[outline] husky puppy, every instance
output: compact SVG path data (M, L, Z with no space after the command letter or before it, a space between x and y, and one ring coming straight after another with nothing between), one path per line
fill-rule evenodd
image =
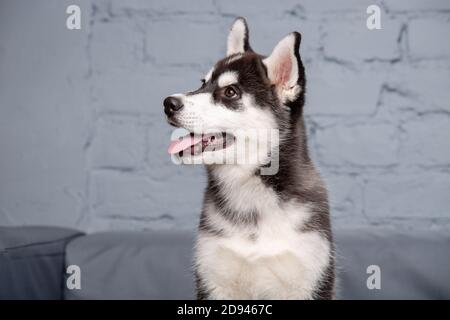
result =
M187 158L192 162L199 160L206 165L208 180L199 224L195 258L197 293L199 299L330 299L334 297L334 258L327 192L308 155L306 133L303 115L305 95L305 74L299 51L301 36L298 32L290 33L277 44L268 57L256 53L250 48L247 22L239 17L232 26L228 36L226 57L216 63L204 78L200 89L184 94L174 94L164 100L164 110L171 125L187 130L187 135L172 142L168 152L180 160ZM270 147L249 135L238 133L250 128L277 130L279 139L271 141ZM257 146L250 152L230 151L238 140L244 140L247 146ZM262 174L262 169L276 158L276 170L271 174ZM256 158L263 158L265 162L254 162ZM244 157L247 161L235 162ZM235 161L221 162L217 159Z

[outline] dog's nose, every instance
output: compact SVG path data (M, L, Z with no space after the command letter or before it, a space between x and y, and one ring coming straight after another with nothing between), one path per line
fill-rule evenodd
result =
M170 96L166 98L165 99L163 102L164 107L164 111L167 116L171 116L176 112L183 108L183 104L181 100L181 99L171 96Z

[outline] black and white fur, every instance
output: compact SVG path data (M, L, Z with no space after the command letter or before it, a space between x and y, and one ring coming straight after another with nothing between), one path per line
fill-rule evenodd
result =
M301 36L296 32L290 34L280 41L268 57L257 54L250 48L248 26L243 18L238 18L233 24L228 37L226 57L218 62L205 77L202 87L194 92L174 95L184 106L175 113L168 114L169 123L193 131L197 127L207 125L224 131L241 127L270 128L278 129L280 133L279 154L279 172L274 175L261 175L257 165L238 165L216 164L207 166L208 183L201 212L195 258L195 272L197 280L198 299L330 299L334 297L334 260L332 236L329 218L329 209L326 190L308 155L305 127L303 117L305 89L305 74L299 51ZM224 88L231 85L239 90L238 99L227 100L222 93ZM207 152L212 159L224 150ZM269 158L272 151L263 149L264 155Z

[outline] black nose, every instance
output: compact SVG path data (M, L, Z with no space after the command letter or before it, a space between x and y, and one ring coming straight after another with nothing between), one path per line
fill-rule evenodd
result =
M164 107L164 111L167 116L173 116L173 114L183 108L183 104L181 100L178 98L171 96L170 96L166 98L165 99L163 103Z

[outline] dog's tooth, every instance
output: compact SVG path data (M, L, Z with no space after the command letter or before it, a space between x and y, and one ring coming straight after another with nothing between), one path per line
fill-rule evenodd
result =
M195 153L197 154L201 152L202 150L202 145L204 144L200 143L196 145L195 146Z

